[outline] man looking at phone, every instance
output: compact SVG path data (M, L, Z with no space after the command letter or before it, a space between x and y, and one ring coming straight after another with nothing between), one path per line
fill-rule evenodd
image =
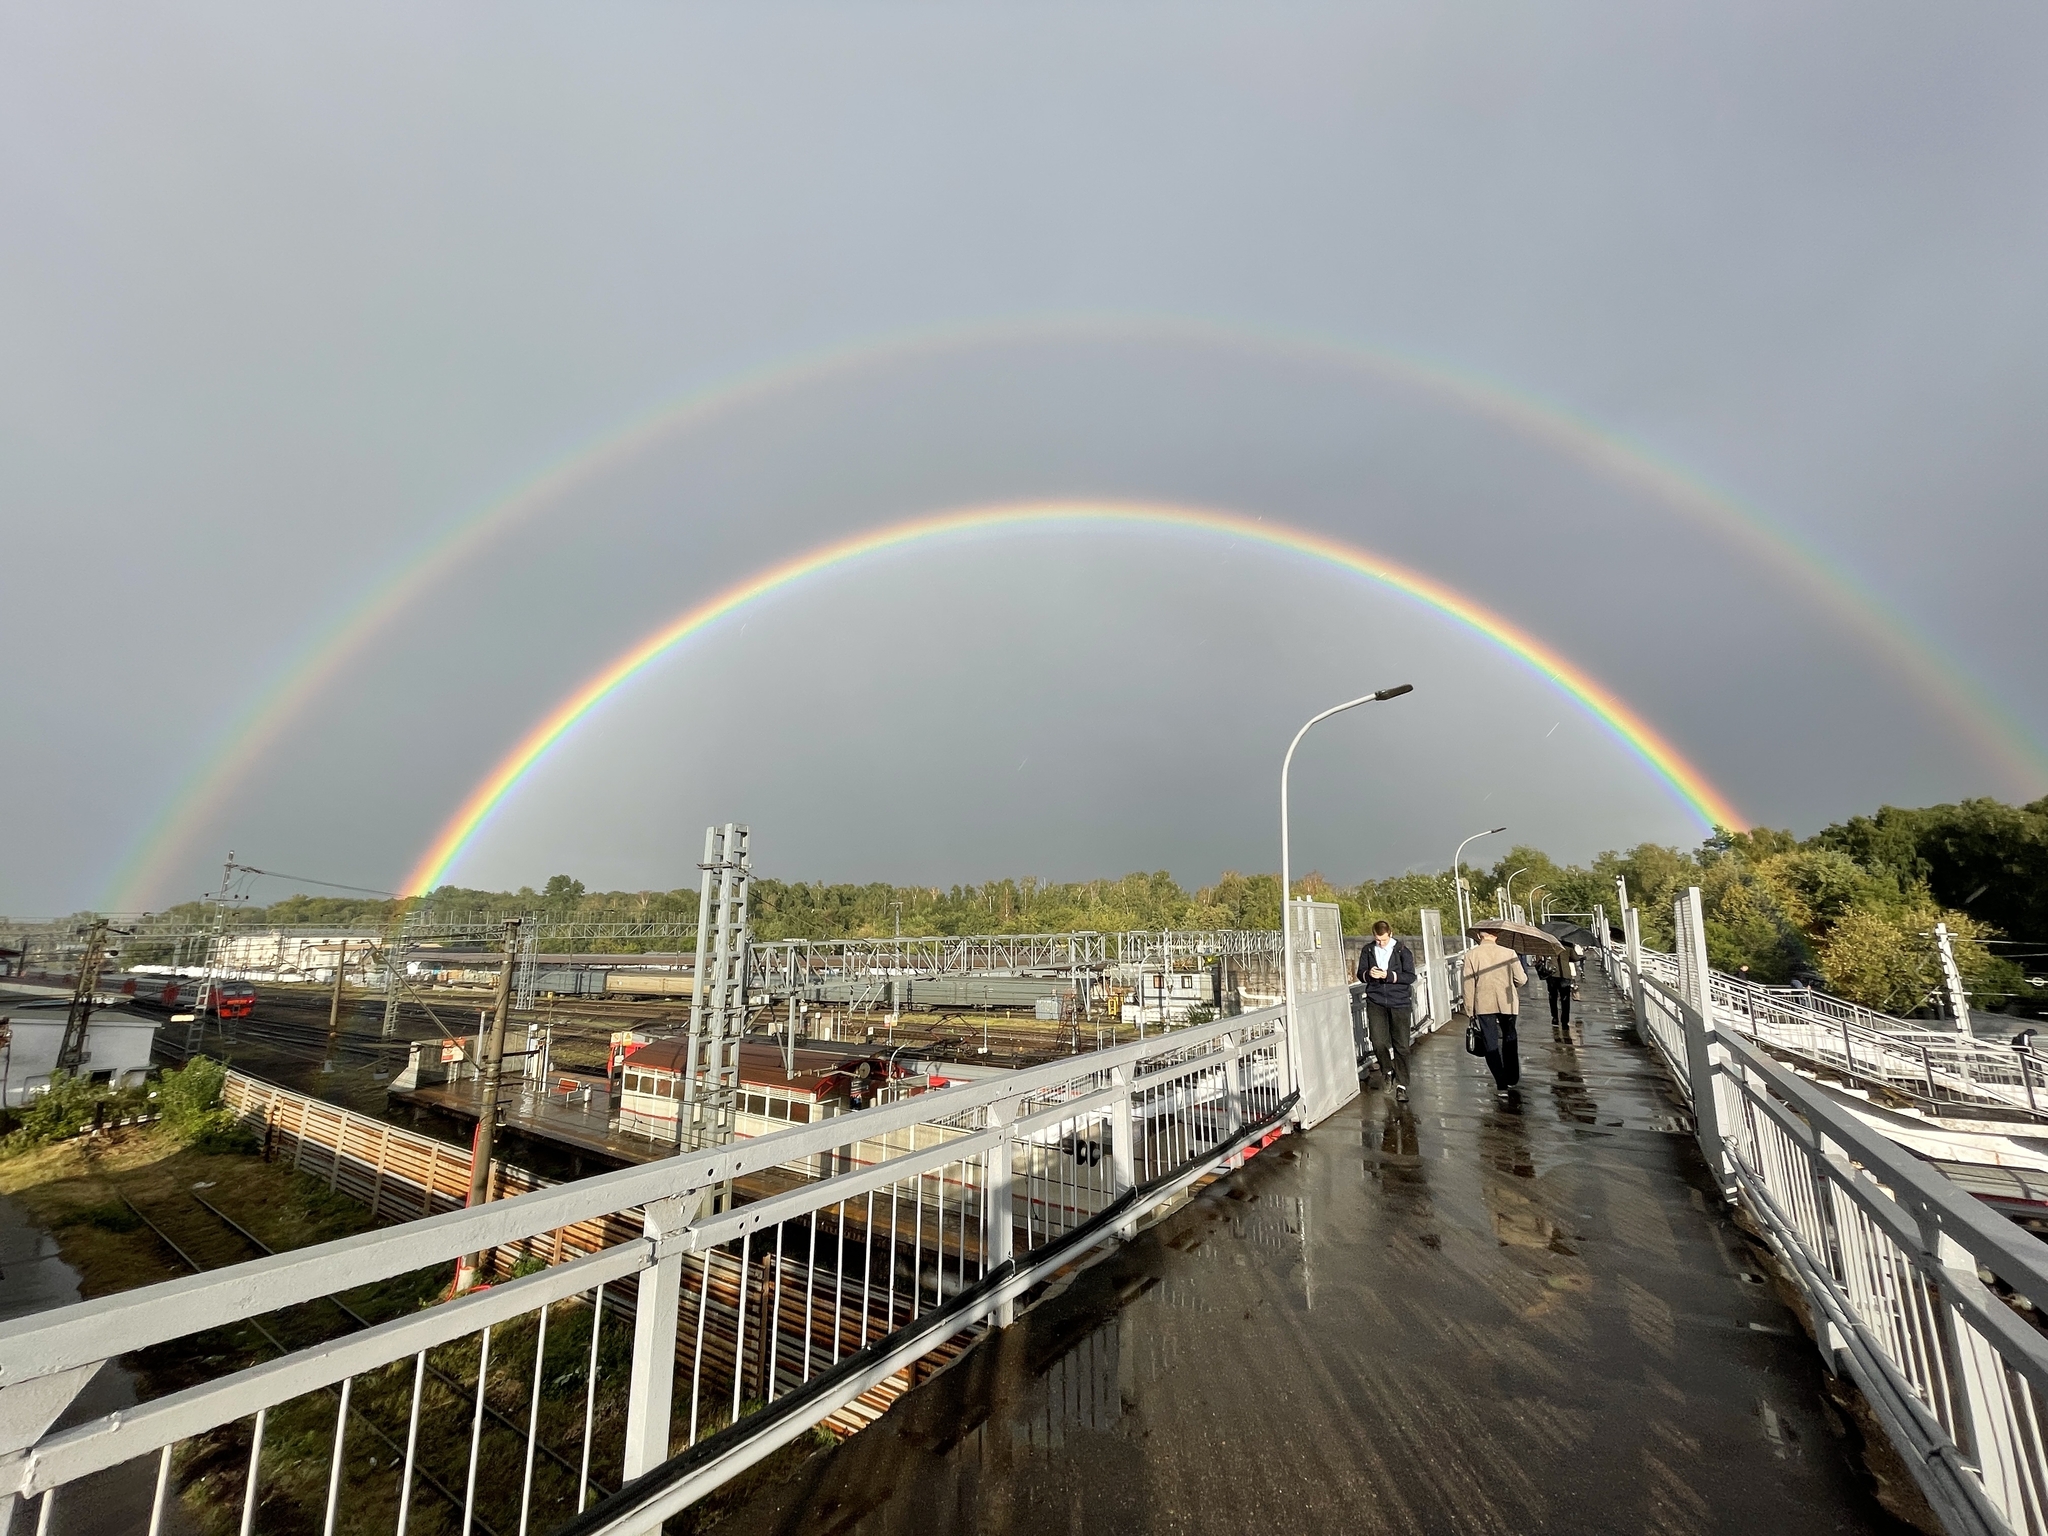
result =
M1367 1027L1373 1051L1401 1102L1408 1099L1409 1065L1412 1019L1412 987L1417 978L1412 955L1407 946L1392 935L1390 924L1382 919L1374 924L1372 938L1361 954L1356 979L1364 984Z

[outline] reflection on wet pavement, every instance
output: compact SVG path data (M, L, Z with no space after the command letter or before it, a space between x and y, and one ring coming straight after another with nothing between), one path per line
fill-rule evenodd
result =
M26 1206L0 1195L0 1321L7 1321L80 1300L79 1275L61 1257L56 1239L32 1223ZM45 1536L96 1536L102 1532L147 1529L155 1490L156 1458L146 1457L86 1478L63 1491ZM55 1429L69 1428L137 1403L134 1378L117 1360L104 1363L51 1426ZM160 1536L183 1536L192 1524L174 1500L164 1511ZM17 1530L41 1512L40 1507L16 1516Z
M883 1421L727 1515L720 1528L741 1532L1237 1532L1267 1527L1379 1532L1846 1532L1899 1530L1866 1489L1844 1429L1821 1396L1818 1358L1711 1193L1684 1114L1596 976L1570 1040L1551 1038L1543 995L1523 1009L1524 1085L1505 1105L1451 1031L1420 1042L1410 1105L1376 1090L1307 1136L1286 1139L1099 1264L900 1403Z

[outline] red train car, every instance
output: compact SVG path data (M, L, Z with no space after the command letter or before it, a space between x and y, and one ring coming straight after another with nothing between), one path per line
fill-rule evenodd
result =
M196 1003L196 1012L213 1012L220 1020L232 1020L250 1017L257 997L256 989L250 983L237 981L213 981L202 985Z

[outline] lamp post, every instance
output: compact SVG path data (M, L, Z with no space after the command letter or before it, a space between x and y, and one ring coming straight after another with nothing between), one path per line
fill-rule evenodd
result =
M1536 893L1548 887L1540 883L1532 886L1528 894L1528 900L1534 906L1536 899ZM1538 915L1536 920L1539 925L1547 919L1547 912L1544 907L1539 906L1534 908Z
M1465 847L1478 838L1503 832L1506 828L1501 826L1473 834L1458 845L1453 861L1454 883L1458 904L1460 934L1462 938L1471 925L1470 909L1461 870L1461 858Z
M1505 882L1505 901L1507 909L1503 916L1511 920L1513 915L1512 890L1512 882L1515 877L1522 873L1528 872L1529 867L1525 866L1510 873Z
M1283 939L1283 991L1289 1055L1293 1058L1296 1020L1293 961L1294 949L1291 916L1291 866L1288 788L1292 757L1301 740L1313 726L1330 717L1367 703L1384 701L1412 692L1413 684L1401 684L1350 700L1313 716L1295 734L1284 756L1280 781L1281 857L1282 866L1281 915Z

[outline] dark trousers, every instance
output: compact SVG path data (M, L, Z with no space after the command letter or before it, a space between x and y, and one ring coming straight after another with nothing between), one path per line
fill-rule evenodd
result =
M1504 1089L1517 1085L1520 1076L1517 1025L1517 1014L1478 1014L1475 1021L1481 1026L1487 1046L1485 1060L1498 1088Z
M1391 1007L1368 1000L1364 1006L1371 1045L1382 1070L1404 1090L1409 1086L1409 1055L1411 1043L1412 1009Z
M1567 978L1553 976L1546 978L1551 1016L1554 1026L1567 1026L1570 1022L1573 983Z

